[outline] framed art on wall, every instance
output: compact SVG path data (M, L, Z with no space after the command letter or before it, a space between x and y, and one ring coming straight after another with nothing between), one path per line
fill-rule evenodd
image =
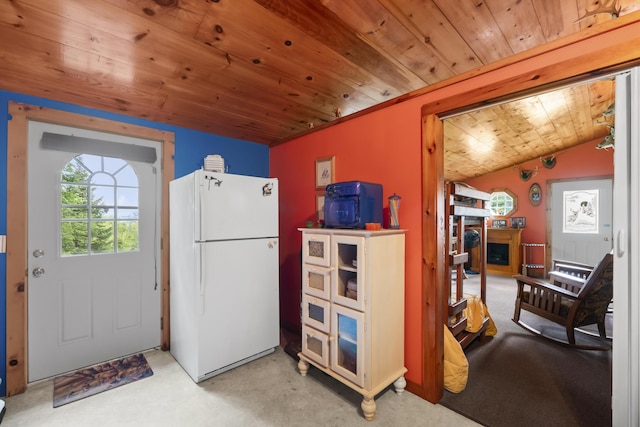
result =
M330 156L332 157L328 157L317 159L315 163L316 172L316 178L315 182L317 190L321 190L325 188L328 184L332 183L334 179L335 167L335 156Z
M511 228L524 228L526 224L526 220L525 217L511 217Z
M506 228L507 224L507 221L505 220L498 220L494 219L493 221L492 219L492 228Z
M530 186L529 193L529 199L532 205L536 206L540 205L542 197L540 184L536 183L535 183Z

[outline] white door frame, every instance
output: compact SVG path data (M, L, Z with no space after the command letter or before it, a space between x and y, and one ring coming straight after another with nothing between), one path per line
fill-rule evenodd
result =
M637 426L640 422L639 386L640 380L640 318L638 310L640 303L640 295L638 279L640 275L640 225L637 214L640 208L640 175L638 168L640 161L640 68L634 68L628 72L620 75L616 78L616 138L614 158L615 167L614 176L614 307L613 338L612 401L613 426Z
M161 346L164 351L169 349L169 239L168 198L169 181L174 178L174 133L166 131L42 107L13 102L9 102L8 111L10 116L7 125L8 129L7 160L7 228L6 285L7 289L6 300L6 355L7 365L6 380L7 396L18 394L26 390L28 361L27 348L27 329L26 320L27 306L25 273L27 266L26 240L27 154L28 121L33 120L119 134L162 142L162 185L161 236L161 281L162 293Z

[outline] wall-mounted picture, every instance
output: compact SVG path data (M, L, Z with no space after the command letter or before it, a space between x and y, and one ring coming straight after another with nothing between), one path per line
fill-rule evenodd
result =
M319 221L323 221L324 219L324 214L325 194L323 193L320 193L316 194L316 208L317 220Z
M568 191L563 191L563 233L574 233L597 234L599 229L598 214L598 209L599 189L592 190Z
M529 199L532 205L536 206L540 205L542 198L541 188L539 184L535 183L530 186L529 193Z
M507 226L507 220L492 220L492 228L506 228Z
M317 159L315 163L316 171L316 189L321 190L325 188L327 184L333 183L335 170L335 158L335 156L328 157Z
M525 217L511 217L511 228L525 228L526 224L526 222Z

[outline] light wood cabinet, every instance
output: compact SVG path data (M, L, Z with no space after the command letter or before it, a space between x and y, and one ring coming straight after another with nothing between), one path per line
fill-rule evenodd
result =
M392 383L397 393L401 394L406 386L404 360L404 274L405 230L386 230L376 231L329 229L299 229L302 233L303 248L302 285L302 349L298 366L301 375L306 376L310 364L361 394L363 398L361 407L366 420L374 420L376 409L375 396Z

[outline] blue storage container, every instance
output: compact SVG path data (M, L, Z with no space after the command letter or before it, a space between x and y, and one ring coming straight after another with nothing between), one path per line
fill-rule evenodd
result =
M347 182L335 183L326 186L324 211L325 221L325 227L334 228L353 228L364 229L366 223L378 223L382 224L383 216L382 198L383 188L381 184L372 183L357 181L351 181Z

